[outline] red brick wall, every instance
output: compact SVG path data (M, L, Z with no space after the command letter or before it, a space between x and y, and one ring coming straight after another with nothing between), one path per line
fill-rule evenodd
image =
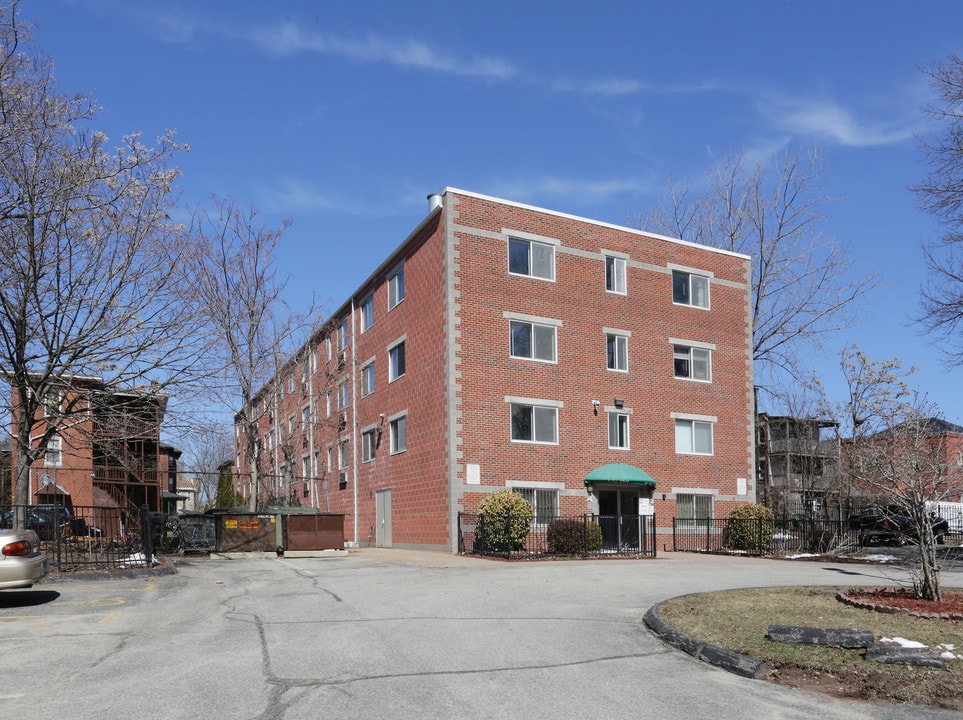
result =
M347 355L358 363L347 429L340 433L324 417L323 387L350 376L351 362L339 373L333 363L326 366L323 341L313 388L318 400L319 422L311 429L314 447L322 451L339 436L358 431L358 450L347 472L347 487L338 489L337 469L328 473L329 510L346 514L346 540L354 539L355 469L357 465L358 541L375 541L376 491L392 489L392 541L394 545L453 546L455 512L474 509L483 495L512 481L565 483L559 510L566 515L589 510L583 477L600 465L622 461L642 468L656 480L656 510L660 526L669 526L674 513L673 488L715 489L720 495L717 508L748 500L751 496L736 497L736 478L751 478L751 378L747 335L748 265L745 258L449 190L441 214L429 220L354 296L357 303L374 292L374 325L362 335L356 309L354 343ZM540 363L509 358L509 323L504 311L559 319L557 364ZM510 408L506 395L560 401L557 445L515 443L510 441ZM509 275L507 241L502 229L557 239L555 282ZM714 344L711 384L674 379L671 337ZM706 457L676 454L673 412L715 416L713 455ZM669 262L713 273L710 311L673 305ZM618 395L631 410L629 451L608 450L606 408ZM604 326L629 331L629 373L607 371ZM630 255L626 296L606 293L603 249ZM389 455L388 418L407 409L407 451ZM389 384L387 346L405 334L407 375ZM406 300L388 312L386 279L404 261ZM360 463L360 432L371 425L384 428L374 462ZM284 398L274 424L296 415L308 396L295 369L299 391ZM375 357L375 392L360 398L360 365ZM465 463L479 465L482 485L465 485ZM460 379L454 398L447 395L451 379ZM593 414L592 400L601 401L598 414Z
M566 488L583 492L581 497L561 497L561 512L586 512L584 477L596 467L621 461L640 467L657 480L656 499L676 488L716 489L722 495L736 495L737 478L751 478L749 375L746 315L748 267L744 258L477 198L456 195L457 225L467 229L458 231L460 263L461 394L465 428L460 449L463 462L480 464L482 484L501 488L511 481L564 482ZM557 365L509 358L509 321L502 315L505 310L563 321L557 335ZM558 445L514 443L510 441L510 408L505 395L565 402L558 412ZM507 242L502 229L557 239L555 282L508 274ZM676 454L673 412L715 416L713 455L707 457ZM673 304L668 262L712 272L710 311ZM674 378L671 337L714 344L711 384ZM633 411L630 421L631 451L608 449L606 408L617 396ZM629 331L629 373L607 370L604 327ZM630 255L626 296L606 292L603 249ZM675 507L655 502L661 526L669 522ZM466 486L463 508L472 510L481 496ZM598 415L593 414L593 399L601 402ZM630 266L637 261L661 270Z

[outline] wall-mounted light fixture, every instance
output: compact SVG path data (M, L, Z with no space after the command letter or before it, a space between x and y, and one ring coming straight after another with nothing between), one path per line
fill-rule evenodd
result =
M600 401L598 400L592 400L593 410L593 414L597 416L598 414L598 409L600 405Z

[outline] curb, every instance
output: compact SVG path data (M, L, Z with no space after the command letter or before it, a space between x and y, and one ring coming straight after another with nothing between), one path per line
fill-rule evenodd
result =
M660 616L659 609L663 603L659 603L648 610L643 617L644 624L664 642L702 661L741 676L754 679L763 679L771 670L766 663L753 657L733 652L691 637L667 624Z
M177 571L173 563L166 560L150 568L134 568L118 570L105 570L71 573L64 573L52 572L40 583L34 587L45 585L52 585L82 580L139 579L149 577L176 575Z

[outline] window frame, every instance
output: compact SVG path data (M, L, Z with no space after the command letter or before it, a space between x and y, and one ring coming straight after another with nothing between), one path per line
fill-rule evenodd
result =
M373 462L376 458L377 442L377 429L373 426L363 430L361 434L362 440L362 453L361 458L363 463Z
M606 292L614 294L627 295L627 259L618 255L610 254L605 254L605 284Z
M363 334L373 326L374 322L374 296L371 294L361 301L359 306L360 322L360 332Z
M63 442L62 435L55 434L50 436L47 440L44 451L44 467L62 467L63 463Z
M608 370L618 372L628 372L628 340L630 335L627 333L610 330L606 330L606 366Z
M556 281L556 243L518 236L511 233L508 237L508 271L510 275L533 278L552 282ZM536 261L542 259L536 256L536 252L547 252L549 261L549 275L535 274ZM525 261L526 269L522 270L518 268L515 260L518 256L517 250L513 254L513 243L517 249L522 244L527 246Z
M338 384L338 410L342 411L350 407L350 389L347 380L345 380Z
M714 428L717 418L711 417L673 414L675 438L675 450L677 455L692 455L708 457L714 455ZM707 451L698 449L699 429L708 429L709 446ZM683 444L680 439L685 440L687 436L687 441ZM687 428L688 432L683 432Z
M512 484L510 488L511 492L518 494L530 503L533 509L532 528L543 528L560 517L560 490L556 488L551 488L522 484ZM541 512L549 509L552 512Z
M559 441L558 414L559 406L554 404L544 404L537 401L526 401L518 399L510 401L510 442L517 443L548 445L558 445ZM545 427L536 421L536 413L544 419L547 413L551 415L552 425L552 439L545 439L539 436L538 430ZM528 419L527 424L530 436L526 438L517 436L517 431L522 429L515 417L528 410Z
M403 412L391 417L388 421L389 431L389 452L391 456L405 452L407 448L407 412Z
M608 449L613 450L631 450L630 437L630 413L623 410L614 409L607 412L608 418ZM615 441L613 444L613 429L615 432ZM613 427L613 420L616 422ZM619 440L624 440L621 444Z
M552 364L557 364L558 360L557 345L557 326L553 324L513 318L509 322L509 345L509 356L515 359L520 359ZM516 329L528 328L528 344L530 351L530 355L516 354ZM546 330L550 331L551 341L551 358L546 358L537 356L544 343ZM542 341L538 341L540 330Z
M702 272L687 268L675 267L671 269L672 293L672 303L677 305L709 310L711 306L710 288L712 273ZM704 283L704 292L697 288L692 284L695 277ZM684 293L680 295L677 290L682 286L678 281L685 279ZM704 304L696 302L701 291L704 296Z
M675 378L696 382L712 383L712 352L711 348L676 342L673 346L673 372ZM706 377L697 377L693 371L697 366L696 357L697 353L705 355L704 364L706 371ZM680 374L679 367L679 362L686 362L688 370L685 374Z
M406 372L406 353L405 342L406 338L401 338L387 348L388 356L389 383L393 382L398 379L405 376ZM400 357L400 364L398 360Z
M713 519L715 494L703 492L687 492L685 493L676 493L676 518L683 526L696 527L700 523Z
M375 360L371 359L363 365L360 369L361 397L366 397L372 394L375 390L376 385L375 380Z
M393 309L403 302L406 296L405 287L405 266L403 263L388 276L386 283L388 298L388 307L389 311Z
M350 466L350 439L345 437L338 440L338 469L339 471L348 469Z

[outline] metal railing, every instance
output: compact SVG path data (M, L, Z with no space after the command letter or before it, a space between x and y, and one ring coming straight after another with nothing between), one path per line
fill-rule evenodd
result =
M458 513L458 550L460 554L474 554L503 557L510 560L555 557L656 556L655 515L614 515L610 516L590 515L541 517L534 519L523 516L496 516L466 513Z
M758 518L748 519L708 518L693 519L673 518L673 547L675 551L755 555L830 554L850 551L858 548L860 543L859 533L848 521L805 519L785 517L778 517L770 520Z
M15 526L14 515L20 512L24 519L23 526L37 532L41 542L41 548L47 554L51 572L70 572L95 569L118 569L149 566L155 554L165 546L167 530L163 518L144 509L136 513L113 507L85 507L45 504L36 505L0 507L0 527L8 528Z

